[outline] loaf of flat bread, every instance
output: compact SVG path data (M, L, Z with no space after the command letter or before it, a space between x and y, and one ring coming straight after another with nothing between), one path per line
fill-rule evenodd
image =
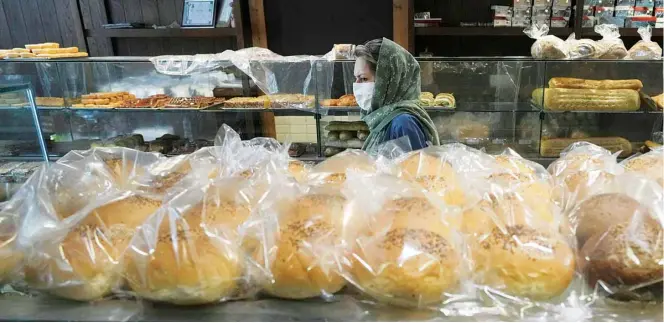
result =
M640 99L639 92L629 89L603 90L579 89L549 88L543 90L539 89L534 90L532 94L534 104L542 105L543 109L553 111L637 111L640 107Z
M580 139L564 138L545 139L541 141L540 154L543 157L558 157L563 150L575 142L582 141L588 142L602 147L614 153L621 151L620 156L625 157L631 155L633 150L631 143L627 139L620 137L592 137Z
M584 89L604 90L623 89L629 89L638 91L643 88L643 84L639 79L617 80L591 80L574 78L558 77L550 78L549 85L550 88Z

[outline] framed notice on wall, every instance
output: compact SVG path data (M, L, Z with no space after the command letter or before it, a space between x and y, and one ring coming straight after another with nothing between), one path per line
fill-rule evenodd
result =
M183 27L215 27L216 9L216 0L185 0L184 5L182 24Z

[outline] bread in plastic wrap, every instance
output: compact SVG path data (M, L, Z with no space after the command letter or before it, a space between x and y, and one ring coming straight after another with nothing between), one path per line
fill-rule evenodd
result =
M261 285L265 293L277 297L289 299L303 299L315 297L329 298L345 286L345 281L337 268L337 260L341 255L341 236L345 199L337 189L329 189L307 185L293 187L293 183L283 182L273 186L274 191L270 192L267 198L263 199L260 206L260 217L263 222L263 246L255 250L253 256L255 262L266 268L270 276Z
M563 209L567 210L575 206L577 202L584 201L593 191L594 187L603 185L614 178L613 177L622 173L622 169L617 165L617 155L604 148L588 142L580 141L571 144L560 153L560 158L550 164L548 170L551 174L555 183L555 198L559 204Z
M343 245L349 250L343 261L344 275L348 281L364 293L382 303L406 307L438 307L459 289L463 276L464 261L463 250L453 224L459 215L457 208L444 206L437 197L425 195L416 185L385 174L349 175L344 190L348 203L344 221Z
M589 89L555 88L539 89L533 90L532 94L533 102L538 103L543 102L543 107L545 110L558 111L637 111L640 107L640 99L639 92L630 89L597 90Z
M595 58L604 59L622 59L628 56L628 52L623 42L620 38L618 26L610 24L601 24L594 27L595 32L601 35L603 38L597 41L596 45L598 49Z
M459 177L448 159L444 155L438 154L440 149L436 147L432 147L412 152L398 159L399 176L403 178L418 184L428 191L441 197L449 205L462 206L465 202L465 195Z
M652 34L652 28L649 26L638 28L638 32L642 39L630 48L628 52L628 58L635 60L657 60L662 58L662 49L658 43L651 40Z
M30 288L46 291L51 294L64 298L82 301L97 300L110 295L114 289L122 284L122 255L129 243L137 227L160 206L162 202L126 193L110 198L100 198L67 219L61 219L58 230L47 231L36 240L31 241L32 245L26 255L24 271L24 279Z
M585 200L570 215L577 225L576 231L580 244L580 266L588 284L597 296L605 295L618 300L639 300L644 301L661 300L664 253L662 246L663 229L662 224L664 205L664 196L660 185L647 178L630 173L626 173L615 177L608 185L601 186L594 196Z
M591 143L602 147L614 153L619 153L619 157L625 157L631 155L633 150L632 145L627 139L620 137L592 137L588 138L583 138L582 140L569 138L555 138L542 140L540 150L540 155L544 157L559 157L565 148L576 142L583 141Z
M252 203L249 181L239 176L213 180L202 186L189 188L165 204L148 219L138 230L125 254L125 268L124 275L130 288L137 296L155 301L184 305L206 304L241 297L243 293L247 292L242 285L243 281L247 281L245 252L240 228L250 215Z
M595 58L598 56L600 49L595 41L591 39L575 39L575 33L572 33L565 42L567 46L569 58L572 59L588 59Z
M639 91L643 88L643 84L641 80L636 79L616 80L595 80L564 77L554 77L549 80L549 88L556 88L579 89L602 90L608 90L629 89Z
M329 158L313 167L310 172L308 178L309 181L317 183L324 183L331 186L341 187L346 179L346 172L350 169L366 171L370 172L375 171L375 162L373 158L365 152L360 150L349 150L344 151Z
M631 157L621 162L621 164L624 168L626 172L633 172L641 174L655 181L664 187L664 148L658 147L645 154Z
M533 24L532 26L525 29L524 33L536 41L534 43L531 47L531 54L533 58L542 59L565 59L569 57L569 50L565 41L553 35L547 35L549 31L549 26L545 24L541 25Z
M553 188L551 179L541 166L524 159L514 152L509 151L494 158L494 163L491 168L477 173L473 185L481 197L475 206L466 210L463 217L463 231L467 236L472 262L473 281L486 291L490 293L494 292L535 301L548 300L560 296L568 287L575 275L575 258L574 251L563 232L563 228L567 223L553 199Z
M14 272L17 270L19 265L23 258L23 253L17 248L16 243L18 228L18 220L15 214L3 211L4 209L9 207L6 202L0 205L0 284L11 280Z

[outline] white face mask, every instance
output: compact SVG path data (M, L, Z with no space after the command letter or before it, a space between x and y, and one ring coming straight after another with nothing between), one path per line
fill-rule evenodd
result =
M353 92L357 102L361 109L366 111L370 111L374 92L375 82L368 82L366 83L353 83Z

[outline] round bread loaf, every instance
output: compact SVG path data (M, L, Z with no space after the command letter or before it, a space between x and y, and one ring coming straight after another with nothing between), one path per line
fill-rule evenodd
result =
M353 239L355 246L351 260L350 271L353 283L364 292L382 302L407 307L421 307L442 302L447 292L452 292L458 285L461 276L460 269L461 258L455 245L450 227L444 220L444 214L424 198L413 197L397 199L386 202L382 209L361 232L357 238Z
M176 159L177 157L154 163L149 169L146 183L141 183L147 191L158 194L164 194L173 187L192 171L192 167L188 160L184 159Z
M629 222L636 217L644 219L647 221L654 221L647 207L643 205L636 200L622 193L607 193L593 196L581 203L571 216L578 222L576 231L576 235L579 247L583 247L586 242L591 236L606 232L610 226L618 223Z
M637 172L657 181L660 185L664 186L664 154L660 151L653 151L653 152L632 158L624 162L623 165L627 171Z
M4 282L9 280L12 273L16 270L18 265L23 259L23 254L16 249L14 243L15 239L15 235L13 234L10 236L6 236L0 235L0 283ZM2 221L0 221L0 226L2 226Z
M84 301L100 299L111 293L112 289L120 284L121 280L120 256L128 245L136 229L147 217L158 209L161 202L137 196L130 196L99 207L93 210L60 241L49 243L45 242L28 260L24 269L26 281L30 287L45 290L52 294L69 299Z
M597 233L587 240L580 253L581 267L591 288L601 282L604 290L608 289L619 298L645 300L650 300L654 297L661 298L662 292L662 278L664 273L662 264L664 260L662 244L663 231L661 226L657 223L647 221L636 225L632 223L622 223L613 225L604 232ZM641 286L640 292L647 292L642 296L631 288L635 286ZM622 289L627 289L630 293L622 293ZM647 287L654 287L654 294Z
M376 169L374 161L369 155L362 151L356 150L348 150L333 156L318 164L311 170L309 178L329 185L333 187L340 187L345 182L347 170L352 169L367 172L375 172Z
M272 275L272 281L263 286L267 293L278 297L292 299L302 299L320 296L327 296L335 293L345 286L345 280L333 270L336 251L340 246L340 224L343 217L345 199L339 195L319 194L309 194L298 198L294 202L285 203L279 209L279 231L275 246L269 248L269 269ZM263 259L262 252L257 252L256 261L260 263Z
M536 230L520 225L506 227L505 232L498 228L494 228L491 232L471 241L471 248L474 271L477 283L493 288L512 296L527 297L536 300L546 300L562 294L567 288L573 278L575 270L575 256L573 251L559 234L551 231L544 231Z
M417 151L410 154L399 163L400 176L411 181L419 184L425 189L442 197L446 204L451 205L460 206L465 203L465 194L462 189L456 173L451 164L440 157L435 156L422 151Z
M498 165L505 168L505 171L517 174L524 174L530 176L535 176L535 169L524 159L519 157L506 155L498 155L494 156L494 160L498 163Z
M211 303L232 297L238 292L240 282L243 276L244 262L242 243L237 231L239 225L247 219L250 213L250 207L246 204L224 199L216 198L215 193L208 191L208 199L193 207L180 216L171 216L171 211L163 209L159 211L168 212L154 230L159 230L153 241L135 241L125 256L126 263L125 276L130 287L138 296L151 300L182 305L191 305Z

